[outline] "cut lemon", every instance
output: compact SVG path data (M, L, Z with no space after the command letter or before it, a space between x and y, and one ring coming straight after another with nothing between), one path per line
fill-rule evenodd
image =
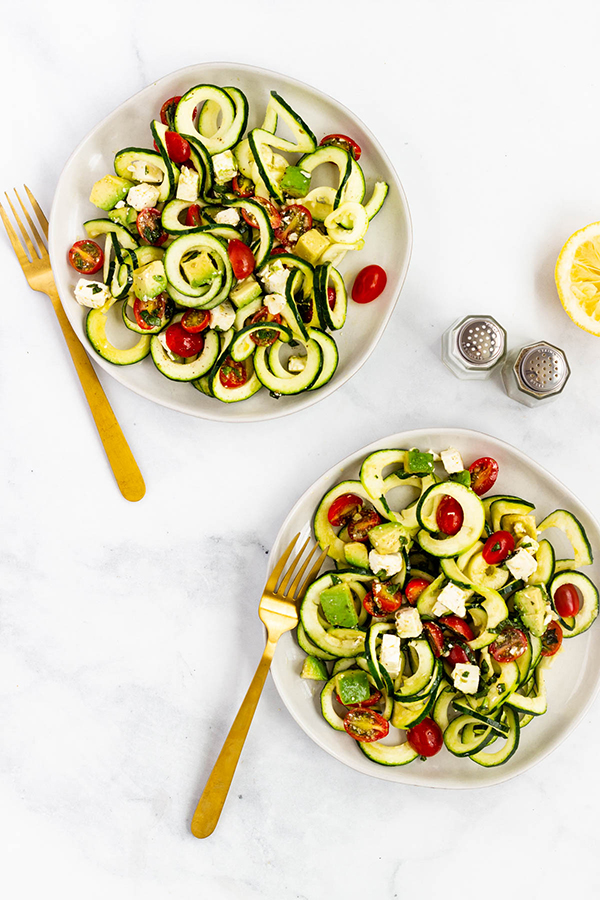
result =
M567 240L560 253L556 264L555 277L559 297L565 310L576 325L593 334L600 336L600 222L595 222L576 232Z

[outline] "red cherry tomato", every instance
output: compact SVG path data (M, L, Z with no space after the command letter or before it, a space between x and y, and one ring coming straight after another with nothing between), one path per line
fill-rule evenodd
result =
M335 306L336 298L336 290L332 286L327 289L327 296L329 307L333 310Z
M423 757L431 757L437 754L441 749L443 745L443 736L440 728L434 720L427 716L419 723L412 728L408 730L407 737L409 743L413 749Z
M329 145L338 146L350 153L357 162L359 160L362 152L361 148L353 139L346 135L340 134L331 134L325 136L320 142L320 146Z
M563 638L563 633L559 623L552 619L541 638L542 646L541 656L552 656L556 654L560 648Z
M230 260L235 277L239 280L243 280L249 276L253 271L255 267L255 259L253 254L249 247L240 240L234 239L228 242L227 252Z
M468 655L463 647L458 644L454 644L450 649L446 658L452 667L459 663L468 663L469 659Z
M471 474L471 488L477 495L481 495L489 491L494 484L498 476L499 469L498 464L493 458L487 457L483 457L478 459L469 466L469 470Z
M455 498L446 494L442 498L438 506L436 514L436 521L438 529L443 533L450 536L456 535L461 529L463 522L464 514L461 506Z
M385 270L381 267L377 265L370 265L360 270L355 279L352 290L352 298L356 303L363 304L369 303L379 297L386 287L387 281L387 276Z
M210 322L210 313L208 310L194 309L189 308L184 314L181 320L182 327L187 331L193 334L199 333L207 328Z
M515 542L514 537L510 532L504 531L499 531L492 534L487 540L482 550L482 554L483 558L488 565L495 565L506 559L509 554L515 549Z
M281 246L276 246L278 247L273 247L270 252L270 256L279 255L288 253L288 251L285 247Z
M162 106L160 112L160 121L170 129L174 129L174 118L176 109L178 104L181 99L181 96L174 96L165 101Z
M265 208L268 214L271 227L275 230L279 228L281 224L281 216L279 212L272 202L265 198L254 196L251 199ZM242 216L246 223L253 228L258 228L258 222L250 210L241 209Z
M243 362L235 362L231 357L227 357L224 363L219 370L219 378L222 385L226 388L232 389L242 386L247 382L249 375Z
M383 716L371 709L359 708L351 708L344 719L344 727L348 734L356 740L360 742L370 742L378 740L386 736L389 732L389 723Z
M344 704L336 691L335 698L342 706L346 705L348 709L363 708L369 708L377 704L382 698L381 691L375 690L368 699L359 703L351 704Z
M429 621L422 623L428 635L431 647L436 658L441 656L444 649L445 642L442 630L436 623Z
M82 274L94 274L102 268L104 261L104 255L102 250L98 244L90 240L82 240L74 243L70 249L68 254L68 258L71 265L76 271Z
M199 333L192 333L188 331L178 322L170 325L165 332L165 338L168 349L173 353L185 358L197 355L202 351L204 344L204 337Z
M348 522L348 534L351 541L366 542L368 539L368 532L381 522L381 518L375 510L367 509L356 515Z
M554 606L556 611L561 618L565 618L575 616L579 612L581 604L579 592L574 584L570 583L566 583L559 586L555 592L553 598Z
M312 228L312 216L308 209L301 205L297 204L293 204L285 207L281 213L281 222L279 227L274 230L275 237L286 247L290 250L294 249L295 245L301 236Z
M466 640L470 641L474 639L474 634L468 623L461 617L454 615L444 615L439 620L440 625L448 628L460 635Z
M401 587L390 582L382 582L375 580L372 584L371 592L375 602L386 613L394 612L399 609L402 603L402 596Z
M528 647L528 640L524 632L517 628L512 626L508 626L501 632L489 648L491 654L496 661L500 663L506 663L514 661L525 653Z
M270 346L279 338L280 332L270 328L267 328L250 334L250 339L258 346ZM282 324L282 317L278 314L271 314L266 307L262 307L250 320L247 324L256 324L260 322Z
M164 321L172 315L173 303L166 293L162 293L155 298L141 299L136 297L134 302L133 309L135 319L138 326L145 330L151 329L162 325Z
M248 198L253 196L254 192L254 183L248 178L241 175L236 175L232 181L232 189L235 194L243 198Z
M159 210L155 208L147 208L140 211L136 221L138 233L144 242L152 245L159 246L168 238L167 232L163 230L161 222L161 214Z
M369 615L376 617L382 617L386 615L386 613L377 601L372 592L368 592L363 599L363 607Z
M187 210L186 214L185 223L187 226L196 227L202 227L201 207L197 204L192 204Z
M430 583L430 582L423 578L411 579L405 586L404 591L408 603L412 606L416 605L420 595Z
M167 130L165 133L165 143L168 155L171 160L178 164L182 164L190 158L190 146L188 141L175 131Z
M328 511L328 520L331 525L336 526L345 525L353 515L362 509L364 502L358 495L351 493L346 493L336 498L331 504Z

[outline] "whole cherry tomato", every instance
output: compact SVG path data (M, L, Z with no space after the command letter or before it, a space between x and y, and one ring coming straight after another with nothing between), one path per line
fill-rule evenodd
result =
M459 532L463 524L464 515L460 503L452 496L445 494L442 498L438 506L436 514L436 523L439 531L449 536L454 536Z
M441 749L443 745L443 739L441 729L433 719L426 717L419 723L412 728L408 730L407 737L408 742L415 751L422 757L431 757L437 754Z
M178 104L181 99L181 96L174 96L165 101L162 106L160 112L160 121L170 129L174 129L174 118L176 109Z
M509 531L499 531L492 534L487 540L482 550L482 554L483 558L488 565L495 565L506 559L509 554L515 549L515 542L514 537Z
M187 210L186 214L185 225L193 227L202 227L201 207L197 204L192 204Z
M544 633L541 638L542 646L541 656L552 656L556 654L560 648L563 638L563 632L558 622L552 620L548 625Z
M469 624L461 617L454 615L444 615L439 620L439 624L450 629L461 636L467 641L470 641L474 639L474 634Z
M188 141L175 131L167 130L165 133L165 143L168 155L171 160L177 164L181 164L190 158L190 146Z
M336 301L336 290L332 287L327 287L327 298L330 309L334 309Z
M356 277L352 289L352 298L356 303L363 304L369 303L379 297L386 287L387 281L387 276L385 270L381 267L377 265L370 265L360 270Z
M494 484L498 476L499 469L498 464L493 458L487 457L483 457L478 459L469 466L469 470L471 474L471 488L476 494L481 495L489 491Z
M368 533L371 529L380 524L381 518L375 510L367 509L353 517L348 524L348 535L352 541L365 542L368 540Z
M74 243L70 249L68 254L68 258L71 265L77 272L84 274L94 274L102 268L104 261L104 255L102 250L98 244L90 240L82 240Z
M362 152L361 148L353 139L346 135L340 134L331 134L325 136L320 142L320 146L331 145L340 147L350 153L357 162L359 160Z
M528 647L528 640L524 632L517 628L512 626L508 626L502 630L494 642L490 645L489 649L492 656L497 662L503 663L512 662L524 654Z
M456 664L463 663L469 663L469 658L465 649L458 644L454 644L450 649L446 658L453 668Z
M249 247L240 240L234 239L228 242L227 252L232 266L233 272L236 278L241 281L248 277L253 271L255 267L255 259L253 254Z
M566 583L559 586L555 592L553 598L554 606L558 615L564 618L575 616L579 611L581 605L579 592L574 584L570 583Z
M421 593L429 586L430 582L423 578L413 578L405 586L404 591L407 601L411 606L415 606Z
M208 310L194 309L189 308L184 314L181 320L181 324L184 329L191 333L198 333L206 329L210 322L210 313Z
M444 649L445 642L443 633L440 627L435 623L431 621L427 621L422 624L427 633L431 647L436 658L440 657Z
M204 344L204 337L199 333L191 333L182 326L180 321L169 326L165 332L165 339L168 349L173 353L185 358L197 355L202 351Z
M331 525L336 526L345 525L353 515L362 509L364 502L358 495L352 493L341 494L331 504L328 511L328 520Z
M356 740L360 742L370 742L378 740L386 736L389 732L389 723L383 716L371 709L357 708L351 708L344 719L344 727L348 734Z

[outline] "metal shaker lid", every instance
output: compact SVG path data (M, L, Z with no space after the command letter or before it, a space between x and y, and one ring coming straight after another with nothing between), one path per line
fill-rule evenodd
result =
M460 355L472 366L489 367L499 360L505 350L505 332L491 316L474 316L468 318L461 327L457 335L457 348Z
M570 369L564 352L558 348L545 342L539 342L521 349L514 368L522 390L538 395L550 396L561 391L570 375Z

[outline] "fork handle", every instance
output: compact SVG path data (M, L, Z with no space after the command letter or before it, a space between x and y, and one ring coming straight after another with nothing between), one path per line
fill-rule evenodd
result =
M139 501L145 494L146 490L143 477L105 394L88 355L73 329L65 313L57 291L53 290L48 292L87 400L111 467L122 495L129 501Z
M205 838L212 834L218 822L260 697L273 657L277 642L269 639L252 681L207 782L194 814L191 825L192 834L198 838Z

